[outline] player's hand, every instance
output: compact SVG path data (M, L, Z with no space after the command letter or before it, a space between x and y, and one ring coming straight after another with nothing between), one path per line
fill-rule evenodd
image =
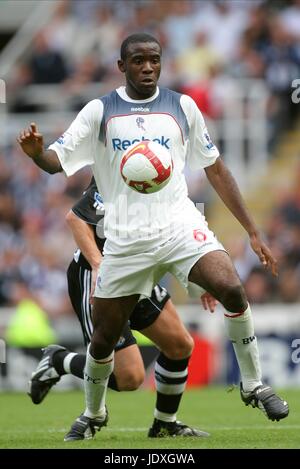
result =
M209 310L212 313L216 312L215 311L216 305L217 307L218 301L209 293L207 292L202 295L201 294L201 299L202 305L205 310Z
M35 123L31 123L29 128L27 130L23 130L20 134L17 140L20 145L22 149L30 158L34 159L43 153L44 149L43 136L42 134L38 132L37 126Z
M253 250L256 253L264 267L270 269L273 275L273 276L277 276L278 272L277 261L276 261L267 245L261 240L260 236L256 234L257 235L254 235L250 236L250 243Z

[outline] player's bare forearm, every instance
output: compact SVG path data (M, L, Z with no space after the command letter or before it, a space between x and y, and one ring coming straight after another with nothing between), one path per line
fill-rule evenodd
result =
M277 262L267 245L262 240L258 229L251 215L246 206L237 184L229 169L225 165L219 157L215 164L205 169L207 177L214 188L227 207L249 234L251 246L263 265L269 268L275 277L277 274Z
M66 220L72 232L75 241L82 253L89 263L93 269L98 269L102 256L95 241L93 228L83 220L78 217L71 209L66 216Z
M220 158L218 158L215 164L206 168L205 171L209 181L216 191L227 207L245 229L250 236L258 234L258 230L254 221L246 206L236 182L231 173Z
M24 153L31 158L36 165L45 171L51 174L63 171L58 157L55 151L51 150L44 150L43 135L39 133L37 127L35 123L31 123L30 127L27 129L22 131L17 139Z
M36 165L42 169L50 174L54 174L62 171L62 168L56 152L52 150L45 150L39 155L35 157L32 157L32 159Z

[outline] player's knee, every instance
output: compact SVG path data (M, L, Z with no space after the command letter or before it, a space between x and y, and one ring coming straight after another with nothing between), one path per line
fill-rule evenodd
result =
M247 299L245 291L242 285L240 284L238 285L234 285L228 286L222 291L221 298L221 302L226 310L233 312L241 311L247 308Z
M175 360L179 360L187 358L191 356L194 346L194 341L190 334L188 333L187 333L177 338L172 347L170 347L170 350L165 350L164 353L169 359Z
M126 372L122 376L118 376L117 379L118 387L120 391L132 391L136 390L140 387L144 380L145 376L144 370L140 369L136 370L137 369L130 369L131 370L126 370Z
M107 334L99 328L95 328L93 334L91 341L91 349L93 353L94 358L103 358L109 356L112 352L118 340L118 338L111 334Z

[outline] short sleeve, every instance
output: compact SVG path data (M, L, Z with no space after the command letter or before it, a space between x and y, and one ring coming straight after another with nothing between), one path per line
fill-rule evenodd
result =
M220 154L217 148L210 138L203 116L193 99L186 95L182 95L180 101L181 106L186 116L189 127L189 137L187 161L188 166L193 169L201 169L209 166L215 163Z
M72 208L73 213L78 217L84 221L89 224L96 225L104 216L104 206L102 198L97 189L96 183L92 179L91 183L80 199L76 202Z
M79 113L65 133L55 142L48 147L56 152L60 161L61 165L67 176L71 176L85 166L94 164L101 122L103 115L103 105L101 99L96 99L89 102Z

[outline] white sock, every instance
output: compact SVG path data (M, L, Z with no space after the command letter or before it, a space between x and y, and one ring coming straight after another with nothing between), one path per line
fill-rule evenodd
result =
M86 408L84 415L90 418L101 417L105 415L105 401L108 381L109 377L113 370L114 364L114 351L109 356L99 360L94 359L89 352L90 345L87 350L86 363L84 373L84 385L86 404Z
M257 342L254 332L253 318L252 317L250 306L248 304L248 308L243 313L238 313L226 312L224 316L225 320L225 326L229 338L232 342L237 360L239 365L243 389L243 390L247 392L251 391L258 386L262 384L261 377L262 377L261 372Z

